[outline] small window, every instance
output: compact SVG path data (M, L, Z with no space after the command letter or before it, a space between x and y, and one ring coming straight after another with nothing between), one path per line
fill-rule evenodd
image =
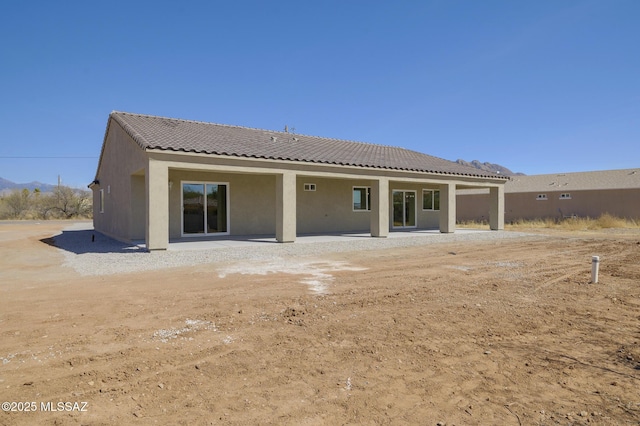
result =
M371 211L370 187L353 187L353 211Z
M569 193L563 193L560 195L560 199L571 199L571 194Z
M100 213L104 213L104 189L100 189L99 194L99 209Z
M316 184L312 183L305 183L304 186L304 191L316 191Z
M440 210L439 200L440 196L440 190L423 190L423 210Z
M548 198L547 199L547 194L538 194L536 198L538 200L547 200Z

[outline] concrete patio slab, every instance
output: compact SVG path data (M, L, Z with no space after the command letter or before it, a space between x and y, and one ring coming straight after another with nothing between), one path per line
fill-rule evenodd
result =
M168 251L201 250L245 247L256 246L263 246L271 244L305 244L335 242L341 242L373 239L378 240L405 238L426 238L436 236L487 233L497 232L483 229L468 229L457 229L454 234L443 234L438 230L413 230L391 231L387 238L379 238L371 237L369 232L357 233L325 234L316 234L298 235L295 242L291 243L277 243L275 236L243 236L239 237L231 236L221 236L193 237L170 240L169 244ZM136 241L135 244L144 249L144 241Z

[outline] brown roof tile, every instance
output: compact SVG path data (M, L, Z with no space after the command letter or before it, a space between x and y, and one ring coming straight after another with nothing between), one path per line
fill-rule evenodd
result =
M640 188L640 169L619 169L615 170L546 174L542 175L516 176L509 182L505 186L505 193L536 192L542 193L547 192L569 192L572 190L596 190L619 189L636 189Z
M370 168L377 168L504 179L504 177L481 171L475 168L461 165L450 161L402 148L289 133L242 127L113 111L110 115L142 148L243 157L354 166Z
M623 169L596 171L579 172L513 176L505 185L504 190L506 194L515 193L537 193L541 194L558 192L562 193L566 192L579 191L634 189L640 189L640 168L636 169ZM487 189L466 189L458 191L459 194L465 195L487 193Z

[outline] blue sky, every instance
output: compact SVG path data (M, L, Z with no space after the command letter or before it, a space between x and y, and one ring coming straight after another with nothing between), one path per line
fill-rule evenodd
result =
M526 0L320 1L109 1L8 1L3 3L0 18L0 176L17 182L38 181L55 183L59 174L68 185L84 187L93 179L109 112L115 110L277 130L294 126L296 133L400 146L451 160L458 159L488 161L528 174L615 169L640 167L640 0Z

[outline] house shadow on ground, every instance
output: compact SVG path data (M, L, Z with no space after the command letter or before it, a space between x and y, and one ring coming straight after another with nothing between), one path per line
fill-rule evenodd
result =
M122 242L108 237L91 229L73 229L69 230L63 230L61 234L56 235L52 237L41 239L40 241L51 246L76 254L97 253L138 253L145 252L144 246L140 246L135 244Z

